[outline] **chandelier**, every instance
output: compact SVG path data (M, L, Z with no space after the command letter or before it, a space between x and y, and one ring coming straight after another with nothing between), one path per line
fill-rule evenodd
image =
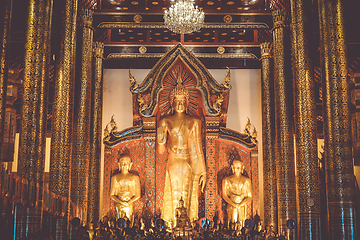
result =
M179 0L168 9L164 11L164 23L167 28L172 31L179 34L187 34L199 30L202 26L204 22L205 15L203 11L199 10L197 5L194 8L194 0Z

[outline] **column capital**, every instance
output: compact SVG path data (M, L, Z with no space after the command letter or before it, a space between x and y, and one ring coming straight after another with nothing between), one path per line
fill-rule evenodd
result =
M261 43L260 47L261 53L261 59L272 58L271 52L272 50L272 44L269 42L264 42L266 43Z
M93 57L98 58L103 58L104 48L104 43L100 42L94 42L93 47Z
M273 20L274 26L273 24L273 29L274 29L282 27L288 27L289 25L289 15L288 11L284 10L277 10L272 12Z
M93 10L87 9L81 9L80 12L80 26L87 27L91 28L92 27L93 19Z

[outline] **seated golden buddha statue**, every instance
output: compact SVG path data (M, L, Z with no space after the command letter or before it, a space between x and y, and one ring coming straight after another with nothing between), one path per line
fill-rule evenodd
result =
M167 149L168 153L164 192L164 202L161 214L162 219L166 221L171 229L175 220L175 210L179 205L179 200L182 196L184 205L191 222L198 219L198 208L199 184L202 192L206 182L206 172L204 156L202 148L201 125L201 120L197 117L186 114L186 110L189 102L189 93L182 83L182 79L178 77L176 86L170 93L170 104L174 113L161 119L158 126L157 133L157 148L159 153L163 154Z
M111 179L111 184L110 195L111 199L115 201L115 204L117 213L116 215L117 219L122 218L129 220L132 226L134 222L133 211L133 203L140 198L141 193L140 192L140 183L139 176L130 172L131 166L132 164L130 156L122 156L119 160L119 167L120 173L113 175Z
M184 206L184 202L181 197L179 203L179 207L175 209L176 223L176 228L182 228L190 225L190 220L188 216L187 210Z
M243 162L239 160L234 160L231 167L233 174L223 179L222 184L222 196L224 200L228 203L227 208L227 227L231 223L240 223L240 226L243 226L245 219L245 204L252 200L252 193L251 180L247 177L243 175L243 172L245 167Z

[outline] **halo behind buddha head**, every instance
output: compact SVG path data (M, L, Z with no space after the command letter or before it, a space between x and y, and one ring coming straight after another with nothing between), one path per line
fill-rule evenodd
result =
M172 107L175 97L178 96L184 96L185 98L186 107L188 106L189 100L189 93L187 89L186 89L182 83L183 79L182 81L181 76L178 76L177 80L177 84L174 89L170 92L170 104Z

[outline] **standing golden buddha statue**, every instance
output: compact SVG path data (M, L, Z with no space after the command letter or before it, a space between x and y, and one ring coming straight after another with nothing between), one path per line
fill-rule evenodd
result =
M133 209L133 203L140 198L141 194L140 187L140 180L138 175L129 172L132 164L130 156L122 156L119 160L119 167L120 173L113 175L111 179L111 184L110 195L111 199L115 201L116 210L117 214L117 219L122 218L126 219L130 221L132 226L134 222Z
M172 228L175 222L175 209L179 206L179 202L182 197L184 202L184 206L187 210L190 221L198 220L198 208L199 184L203 192L206 181L206 170L204 156L202 148L201 125L201 121L198 117L187 115L186 112L189 100L189 93L182 83L182 79L178 77L176 87L170 93L170 103L174 113L161 119L158 126L157 133L157 143L158 153L163 154L167 149L168 153L164 193L164 201L161 216Z
M231 167L233 174L223 179L222 186L222 196L224 200L228 203L227 208L227 218L228 216L227 226L229 227L230 223L239 223L242 228L245 220L245 204L252 200L252 193L251 180L247 177L243 175L243 172L245 167L243 162L239 160L234 160Z

